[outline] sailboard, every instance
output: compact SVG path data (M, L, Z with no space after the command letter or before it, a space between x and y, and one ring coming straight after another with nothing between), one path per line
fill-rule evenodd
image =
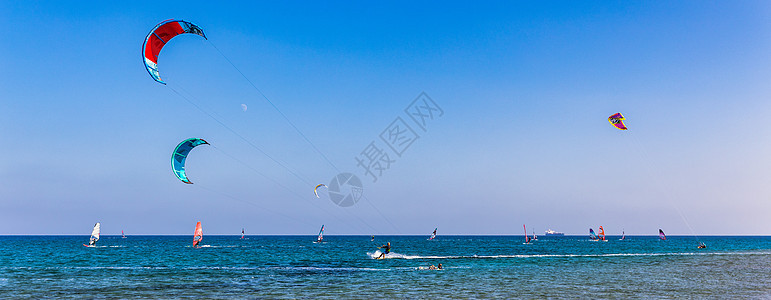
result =
M589 230L589 234L592 241L597 241L598 239L598 238L593 229L591 227Z
M533 231L533 235L532 239L535 241L536 241L538 240L537 235L536 236L534 229Z
M323 224L319 232L317 239L317 241L313 243L322 243L323 239L323 236L324 226Z
M432 234L428 239L429 240L434 240L436 237L437 229L439 228L435 228Z
M665 234L662 229L659 229L659 236L660 240L665 240L667 239Z
M523 227L525 235L525 244L530 244L531 239L530 238L527 234L526 227L524 223L523 226Z
M126 237L123 230L121 232L122 238L126 238Z
M194 233L193 247L200 247L200 243L202 240L202 228L201 223L199 220L196 225L196 227Z
M94 227L92 231L88 245L84 244L83 245L87 247L95 247L96 243L100 238L100 224L101 223L97 222Z
M242 235L240 239L245 239L245 232L243 227L242 229Z
M599 236L599 240L602 241L607 241L605 237L605 233L603 227L601 226L599 226L599 232L600 230Z
M625 237L625 233L622 229L622 237L618 240L625 240L626 238Z

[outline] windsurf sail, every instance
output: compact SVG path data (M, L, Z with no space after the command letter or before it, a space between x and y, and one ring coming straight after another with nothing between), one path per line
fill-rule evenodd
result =
M625 233L622 229L622 236L620 240L625 240Z
M525 235L525 243L530 243L530 238L527 234L526 227L524 223L523 226L523 227Z
M537 234L536 236L534 229L533 231L533 238L531 239L536 240L537 240Z
M598 238L596 234L595 233L591 227L589 230L590 239L591 238L593 240L598 240Z
M198 221L194 232L194 238L193 245L194 247L199 246L199 245L202 240L202 228L201 223L202 222Z
M241 239L244 239L245 237L245 232L243 227L242 230L242 234Z
M605 240L605 235L604 230L602 226L600 226L599 229L600 233L599 234L599 240L605 241L606 239Z
M121 232L122 238L126 238L126 237L123 230Z
M659 237L661 240L665 240L667 239L665 234L662 229L659 229Z
M318 235L317 240L318 243L322 242L323 238L324 225L323 224Z
M89 243L89 245L95 245L96 243L100 238L100 224L98 221L93 228L90 238Z
M432 240L436 238L437 229L439 228L435 228L432 234L429 238L428 240Z
M325 184L320 184L316 185L314 189L314 193L317 198L321 198L320 197L318 193L318 188L322 186L327 187Z

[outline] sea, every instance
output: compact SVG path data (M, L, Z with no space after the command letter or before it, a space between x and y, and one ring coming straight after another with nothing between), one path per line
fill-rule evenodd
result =
M610 235L607 242L592 241L586 236L539 237L537 241L525 245L523 236L440 236L428 241L426 236L376 236L373 242L370 236L325 236L323 243L314 243L316 236L212 236L204 236L201 249L192 247L192 236L102 236L95 247L83 247L89 236L0 236L0 299L81 298L131 298L173 299L180 298L222 299L295 299L454 298L537 299L548 298L698 298L771 299L771 236L714 236L698 237L708 248L698 250L695 237L673 236L661 241L657 236L627 236L626 241ZM376 247L391 242L391 253L384 259L372 259L382 251ZM431 270L429 266L443 264L443 270Z

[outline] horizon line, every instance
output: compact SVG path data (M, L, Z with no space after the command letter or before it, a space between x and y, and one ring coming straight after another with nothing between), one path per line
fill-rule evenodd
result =
M771 234L701 234L697 235L687 234L667 234L667 237L691 237L695 236L704 237L708 236L721 237L726 237L730 236L739 237L750 237L754 236L763 237L771 237ZM80 233L78 234L0 234L0 237L17 236L90 236L90 234L84 234ZM443 234L436 237L449 236L526 236L515 234ZM319 234L247 234L246 236L307 236L314 237ZM127 236L189 236L192 234L132 234ZM375 236L430 236L430 234L380 234ZM542 235L542 237L573 237L590 236L582 234L567 234L563 235ZM373 234L325 234L324 237L333 236L373 236ZM240 237L242 234L206 234L206 236L233 236ZM658 234L645 235L633 234L626 236L648 237L658 237ZM122 234L101 234L102 237L113 236L121 237ZM622 236L617 234L610 235L605 236Z

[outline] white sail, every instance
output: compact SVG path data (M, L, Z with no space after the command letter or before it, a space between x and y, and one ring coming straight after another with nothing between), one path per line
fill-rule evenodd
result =
M93 245L99 240L100 236L100 224L101 223L97 222L94 227L92 231L89 243L89 245Z

